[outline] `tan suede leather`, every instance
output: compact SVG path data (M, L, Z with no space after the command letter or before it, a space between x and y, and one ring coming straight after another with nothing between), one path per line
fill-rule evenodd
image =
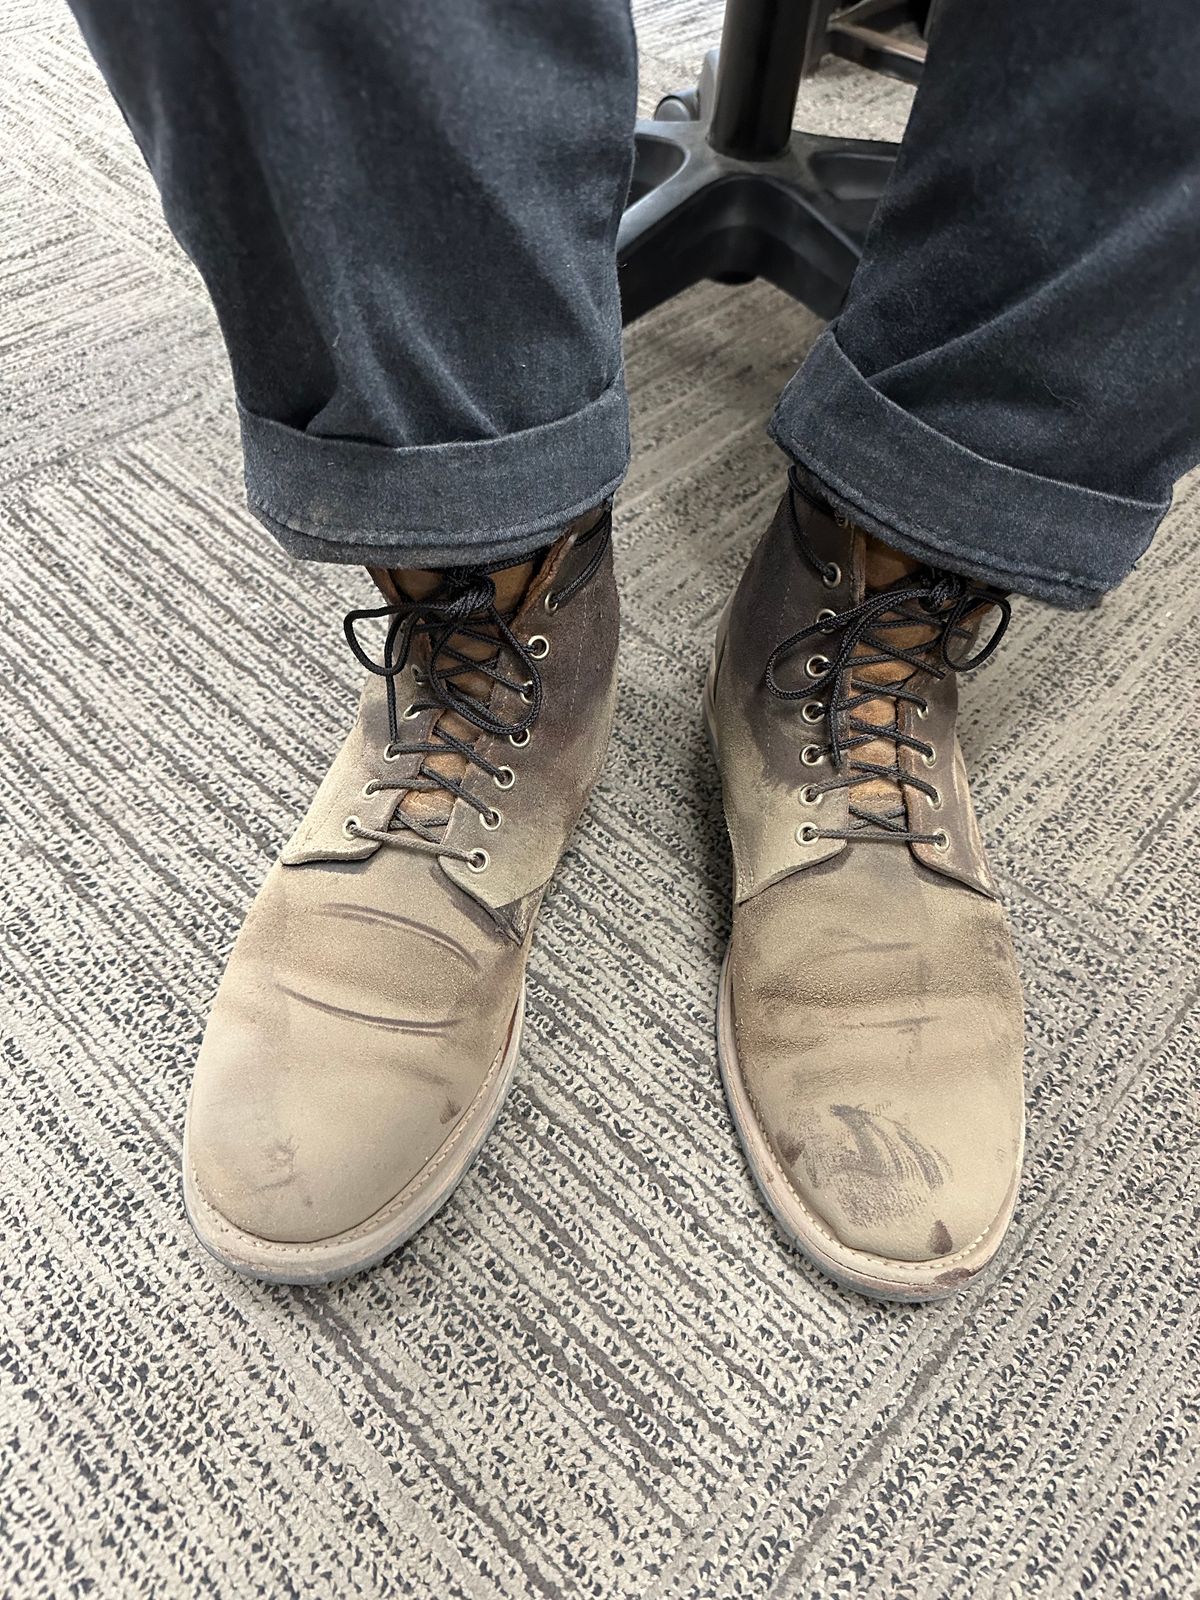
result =
M574 594L555 601L590 564L599 534L570 533L551 548L510 625L522 642L541 637L548 649L537 661L545 697L527 743L477 731L474 743L505 776L499 782L475 765L454 775L502 818L489 829L469 802L437 789L447 817L434 851L424 851L388 825L404 794L373 785L417 778L421 755L391 759L384 679L368 678L355 726L293 838L268 876L236 943L214 1005L196 1070L185 1142L185 1189L191 1218L206 1247L236 1270L281 1281L323 1281L366 1266L394 1249L449 1195L490 1129L510 1080L519 1038L525 967L536 909L600 768L613 717L618 619L610 550ZM488 705L501 721L516 722L526 708L516 690L496 687ZM405 742L420 743L444 712L433 708L399 724ZM487 852L486 868L475 871L453 852ZM428 644L414 650L417 673L429 668ZM399 690L401 709L416 679Z
M849 1285L886 1298L927 1299L955 1290L991 1259L1012 1213L1023 1145L1022 1004L1010 937L984 857L955 732L955 674L872 667L867 682L902 683L917 703L868 702L859 714L881 737L865 740L835 769L828 754L830 697L782 699L766 687L767 662L776 646L829 611L844 613L864 600L867 536L797 499L800 525L815 559L804 559L786 497L722 619L706 701L720 766L735 865L735 920L722 983L719 1035L726 1088L752 1168L784 1230L821 1266ZM837 628L775 663L780 686L803 689L813 656L833 656ZM914 782L869 777L859 786L800 796L846 774L853 758L882 764L881 751ZM894 840L862 826L850 809L898 804L900 826L938 842ZM919 624L888 636L910 647L937 631ZM797 837L805 827L838 833L861 829L864 838ZM897 745L888 730L909 734L933 751ZM919 780L937 789L936 799L915 787Z

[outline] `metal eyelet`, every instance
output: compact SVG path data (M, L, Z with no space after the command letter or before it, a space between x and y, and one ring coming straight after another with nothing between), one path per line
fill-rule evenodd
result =
M930 708L927 702L923 702L914 707L915 714L918 719L923 721L930 715Z
M509 741L515 748L524 748L530 741L531 734L529 729L525 728L516 733L509 734Z
M824 793L811 785L807 785L800 790L799 797L800 803L806 806L817 806L824 802Z
M475 873L481 873L487 870L490 863L490 856L487 850L478 847L470 853L465 862L469 870Z
M942 809L943 805L943 796L941 791L935 786L932 795L928 797L929 799L930 808L936 811Z
M811 844L818 838L818 830L814 824L806 823L797 828L795 835L796 841L803 845Z
M402 714L402 720L416 720L421 714L414 704L410 704Z
M363 787L362 794L363 798L370 798L374 796L379 788L379 784L377 780L371 780Z
M532 682L528 682L519 690L519 697L525 704L533 704L533 692L534 686Z
M807 660L805 667L806 674L811 678L816 679L823 677L829 671L831 664L829 658L820 654L815 654Z
M920 758L922 762L927 768L935 765L937 760L937 753L936 748L931 746L928 752L920 752Z
M934 848L943 852L949 850L951 842L948 833L944 830L939 830L934 839Z
M516 780L516 775L512 768L503 765L493 776L493 782L498 789L507 790L512 788Z
M348 838L354 838L358 836L358 830L360 826L360 819L356 816L350 816L343 822L342 829L343 834Z
M392 763L401 759L404 752L396 749L390 743L383 752L383 759L385 762Z
M428 683L428 679L425 673L414 663L411 669L415 685L419 687L423 687Z
M547 638L541 635L533 635L526 644L526 651L536 660L541 660L546 658L550 652L550 644ZM541 648L535 649L535 645Z
M837 613L829 608L824 608L818 612L815 621L819 623L836 618Z
M803 764L810 766L818 765L823 760L824 754L822 747L814 744L808 744L800 751L800 759Z
M481 826L488 831L494 831L502 825L503 815L498 809L492 809L491 811L480 815Z
M543 601L543 606L546 612L552 614L559 608L559 601L551 592L547 592Z
M807 722L812 724L820 721L824 715L824 705L819 702L808 702L801 708L801 717Z
M822 583L828 588L834 588L840 585L842 581L842 570L837 564L830 562L822 573Z

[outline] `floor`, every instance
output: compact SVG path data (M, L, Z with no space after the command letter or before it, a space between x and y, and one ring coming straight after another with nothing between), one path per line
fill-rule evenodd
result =
M356 681L338 622L361 577L289 564L242 511L228 382L207 301L164 230L149 182L59 0L5 0L0 9L0 351L0 671L3 675L4 1047L1 1150L0 1587L7 1597L439 1596L439 1600L731 1600L735 1597L1193 1596L1200 1594L1197 1012L1199 489L1186 486L1151 555L1097 616L1022 606L1003 659L967 687L964 743L1027 982L1029 1145L1025 1192L1000 1271L948 1305L896 1310L841 1293L782 1245L746 1174L719 1089L711 1022L729 879L718 796L697 713L701 675L715 617L778 491L781 464L762 427L774 396L815 335L813 319L768 288L699 288L636 326L628 350L636 461L618 510L625 639L620 715L606 774L548 901L531 972L528 1038L518 1085L484 1155L453 1201L406 1251L369 1276L329 1290L266 1289L232 1279L204 1257L183 1220L178 1179L182 1109L206 1008L240 918L349 724ZM690 78L719 28L717 0L642 0L644 103ZM900 131L907 90L832 63L803 94L808 126L877 137Z

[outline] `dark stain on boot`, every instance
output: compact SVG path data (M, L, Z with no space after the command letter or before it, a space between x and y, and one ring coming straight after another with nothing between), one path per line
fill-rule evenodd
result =
M447 1125L456 1119L460 1114L462 1109L460 1105L451 1099L447 1099L443 1110L440 1117L440 1121L442 1125Z
M939 1275L936 1281L937 1287L946 1289L960 1287L970 1281L974 1275L974 1270L965 1268L955 1268Z
M926 1203L929 1195L944 1185L952 1170L942 1154L919 1140L901 1122L859 1106L840 1104L828 1108L842 1137L829 1137L833 1129L822 1119L812 1135L805 1138L802 1153L808 1175L815 1188L832 1188L847 1216L856 1223L872 1225L904 1216Z
M788 1165L794 1164L801 1151L801 1146L794 1140L788 1140L781 1143L780 1148L780 1154L784 1162Z
M929 1245L932 1255L939 1256L949 1254L953 1248L953 1240L944 1222L940 1221L934 1223L930 1236Z
M854 1154L846 1162L847 1171L854 1166L865 1175L915 1185L919 1184L930 1190L941 1187L949 1173L949 1164L941 1154L919 1141L902 1123L855 1106L833 1105L829 1110L849 1131L854 1142Z

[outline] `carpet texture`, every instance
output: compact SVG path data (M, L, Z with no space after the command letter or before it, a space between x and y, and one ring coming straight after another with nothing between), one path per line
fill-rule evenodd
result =
M646 319L628 338L636 462L618 507L617 553L625 606L622 696L610 763L546 906L530 974L528 1035L516 1089L482 1158L447 1209L398 1258L344 1287L300 1292L240 1283L205 1258L183 1219L178 1176L184 1098L207 1006L241 917L350 723L356 683L339 616L366 593L361 574L290 564L244 513L228 380L213 320L196 278L167 235L138 156L58 0L5 0L0 9L0 559L4 876L0 1589L7 1597L415 1596L731 1600L736 1597L1186 1596L1200 1594L1197 1031L1200 487L1185 488L1150 557L1098 615L1061 615L1024 603L1000 662L967 685L964 743L1027 982L1029 1145L1025 1190L1000 1270L948 1305L893 1310L840 1293L780 1242L747 1176L719 1089L711 1020L729 884L718 792L697 716L703 668L716 616L779 491L782 463L762 431L772 400L817 332L811 317L768 288L700 288ZM720 25L715 0L646 0L639 8L646 102L690 79ZM819 129L888 137L903 125L906 89L833 64L805 91L802 120Z

